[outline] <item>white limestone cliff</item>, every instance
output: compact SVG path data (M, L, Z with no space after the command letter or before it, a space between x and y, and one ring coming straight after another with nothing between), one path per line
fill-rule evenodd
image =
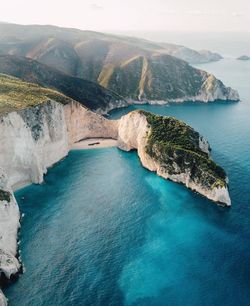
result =
M0 289L0 306L7 306L8 304L7 300L2 291Z
M171 175L165 171L161 164L147 154L145 148L150 127L144 115L138 112L132 112L122 117L119 121L107 119L87 109L77 102L73 102L63 105L54 101L49 102L33 107L0 116L0 168L2 168L0 180L0 190L10 193L10 201L0 201L0 269L7 278L18 273L22 265L17 258L17 237L20 216L18 206L13 195L12 190L24 184L31 183L41 183L48 168L66 156L74 143L87 138L109 138L118 139L118 146L123 150L137 149L143 166L163 177L181 183L214 201L230 205L230 200L227 188L216 188L208 190L192 181L189 173L182 173L178 175ZM210 149L206 139L199 137L199 146L204 152L208 153ZM0 290L0 305L6 305L6 300Z
M0 273L4 275L8 279L10 279L12 275L16 275L20 270L21 266L17 258L17 236L20 225L19 221L20 217L19 209L12 191L9 185L7 178L2 169L0 169Z
M67 155L73 143L83 139L96 137L117 139L118 122L106 119L100 115L94 113L74 101L72 103L65 105L52 101L34 107L9 113L0 117L0 169L0 191L9 193L10 197L10 201L0 201L0 272L4 274L7 279L19 273L21 265L17 256L17 237L20 216L18 207L13 194L13 190L20 186L30 183L42 183L44 174L48 171L46 170ZM7 301L0 290L0 305L6 305Z
M110 121L101 116L90 111L76 102L65 105L56 102L50 101L49 102L30 108L16 112L12 112L7 115L0 118L0 165L5 171L9 179L9 184L15 189L16 187L26 183L41 183L48 168L66 156L72 144L82 139L95 137L112 138L117 138L117 125L116 121Z

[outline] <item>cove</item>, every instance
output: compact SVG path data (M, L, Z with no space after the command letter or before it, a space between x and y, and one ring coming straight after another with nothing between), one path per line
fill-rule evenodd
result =
M179 185L162 179L142 168L135 152L126 153L114 148L70 152L69 156L49 170L43 185L32 185L18 191L16 195L21 211L25 216L23 220L20 235L21 242L20 247L25 272L16 283L4 290L12 306L69 305L198 305L248 305L250 298L250 247L249 243L250 227L250 162L249 158L250 148L249 134L250 128L250 110L249 69L242 67L240 62L226 61L206 65L206 70L211 69L217 76L240 91L242 102L236 103L196 104L192 103L164 106L136 106L156 113L175 116L187 122L207 138L212 146L214 159L227 171L230 181L230 192L232 200L232 208L226 210ZM135 107L113 111L110 117L117 118Z

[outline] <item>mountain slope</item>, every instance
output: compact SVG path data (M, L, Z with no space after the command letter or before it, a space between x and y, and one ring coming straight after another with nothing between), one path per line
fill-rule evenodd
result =
M186 61L191 64L199 64L211 62L216 61L223 59L223 58L220 54L211 52L212 51L206 50L202 50L198 51L179 45L173 45L164 43L160 44L160 45L168 50L168 54L176 57Z
M59 91L65 95L81 103L92 110L104 112L114 107L112 106L126 105L126 101L124 99L113 92L106 89L95 83L78 78L72 77L50 67L28 58L6 55L0 55L0 73L10 75L21 79L27 82L35 83L42 86L51 88Z
M197 101L232 100L238 100L239 98L236 92L226 87L219 81L209 74L192 67L186 62L169 55L169 53L177 53L181 46L154 43L143 39L111 35L74 29L68 29L51 26L31 26L9 25L0 25L0 54L8 54L26 56L57 69L67 74L96 82L126 98L134 100L153 101L183 101L188 100Z
M17 78L1 74L0 75L0 114L7 113L13 111L27 108L38 105L47 101L52 100L64 104L70 103L71 99L53 90L44 88L32 83L24 82Z

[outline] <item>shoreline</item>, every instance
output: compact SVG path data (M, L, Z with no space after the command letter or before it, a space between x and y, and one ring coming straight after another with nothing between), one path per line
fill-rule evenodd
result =
M117 140L110 138L88 138L90 139L85 139L76 143L75 143L71 146L71 150L80 150L91 149L102 148L113 147L117 147Z
M19 182L15 184L12 186L11 187L13 191L14 192L18 191L18 190L23 188L32 184L33 183L29 180L25 180L20 182Z
M96 149L100 148L117 147L117 140L110 138L88 138L90 139L85 139L76 143L74 143L71 147L69 151L74 150L79 150ZM12 186L11 187L14 193L17 191L30 185L34 183L33 182L29 180L25 180L15 184ZM53 166L54 165L50 166L53 167Z

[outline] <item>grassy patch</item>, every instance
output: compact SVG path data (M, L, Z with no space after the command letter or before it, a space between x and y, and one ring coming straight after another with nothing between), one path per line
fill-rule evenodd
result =
M19 79L11 77L6 75L0 74L0 114L7 113L11 111L22 109L33 106L52 100L56 101L60 103L65 104L70 103L71 99L53 90L41 87L35 84L31 83L24 82Z
M6 191L0 189L0 201L5 201L10 202L11 195L10 192Z
M188 170L193 181L197 181L204 186L212 189L215 187L226 187L226 176L225 171L212 160L209 155L201 150L199 146L199 140L200 136L199 133L183 122L172 117L164 117L155 115L144 111L139 111L146 116L148 122L151 127L151 131L148 136L148 140L146 149L148 154L159 161L166 169L171 174L177 174L175 165L177 165L181 173L182 173Z

